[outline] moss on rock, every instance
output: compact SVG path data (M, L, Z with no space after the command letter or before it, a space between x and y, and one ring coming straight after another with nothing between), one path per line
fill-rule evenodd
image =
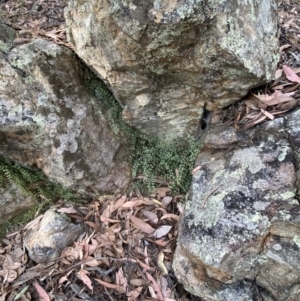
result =
M132 177L135 179L134 186L138 186L144 193L149 193L156 187L162 185L169 185L173 193L186 193L189 189L192 177L191 171L194 165L195 159L199 151L200 143L196 141L194 137L190 136L165 142L158 138L151 137L144 134L125 123L122 118L122 108L108 89L99 79L94 78L86 81L86 84L92 93L101 103L102 108L111 127L116 134L122 133L127 136L130 143L129 151L131 155Z

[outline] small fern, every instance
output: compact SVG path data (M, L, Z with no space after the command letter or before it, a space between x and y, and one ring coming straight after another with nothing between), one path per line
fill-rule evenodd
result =
M42 171L35 171L18 164L7 158L0 156L0 182L5 178L6 178L12 181L25 193L33 196L37 198L37 200L43 201L47 200L48 201L53 202L61 198L68 200L76 200L77 198L76 194L61 185L52 182L48 180Z
M86 81L86 83L91 92L99 101L99 103L114 133L117 134L122 133L127 136L130 143L129 151L131 156L132 174L133 178L136 178L134 185L139 187L145 193L149 193L156 187L162 185L168 185L171 189L173 193L186 193L189 189L192 177L191 173L195 160L200 147L199 143L192 137L188 137L185 139L180 139L170 142L165 142L148 136L131 127L122 120L122 108L108 89L99 79L94 78Z

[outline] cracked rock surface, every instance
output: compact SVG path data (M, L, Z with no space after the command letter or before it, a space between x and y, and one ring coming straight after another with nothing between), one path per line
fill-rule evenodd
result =
M125 0L69 0L65 15L69 42L73 45L76 52L108 85L123 108L123 120L146 134L172 140L176 137L183 137L196 131L204 106L209 110L225 107L246 95L249 89L267 82L271 79L276 68L279 57L278 53L276 5L276 0L257 1L253 0L242 1L222 0L145 0L139 1Z
M58 182L79 192L91 194L102 192L110 192L125 187L130 180L129 155L126 148L127 140L122 134L116 135L113 131L104 113L101 101L92 96L85 84L87 73L73 52L66 48L45 40L37 39L31 43L10 49L10 44L0 52L0 154L31 168L40 168L53 181Z
M279 301L300 299L300 208L297 196L299 185L300 109L286 116L263 124L245 132L236 132L234 128L212 125L204 139L204 146L198 157L196 164L203 167L194 175L189 197L180 224L180 233L173 265L176 275L188 291L209 301L227 301L266 300Z

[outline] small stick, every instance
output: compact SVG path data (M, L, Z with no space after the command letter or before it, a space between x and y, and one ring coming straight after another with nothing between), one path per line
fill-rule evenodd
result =
M203 201L201 206L199 207L202 208L205 206L205 205L207 201L207 200L213 192L214 192L221 186L219 186L215 188L208 193Z

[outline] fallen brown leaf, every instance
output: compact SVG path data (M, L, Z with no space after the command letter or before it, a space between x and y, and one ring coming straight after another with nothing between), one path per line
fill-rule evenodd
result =
M130 215L130 219L138 229L142 230L141 231L146 233L149 234L153 233L156 230L150 226L150 225L138 218L132 215Z
M169 233L172 227L173 226L168 225L164 225L160 227L156 230L155 229L154 236L156 238L160 238L164 236Z
M288 79L293 82L300 83L300 77L289 67L285 65L283 65L283 70L287 78Z
M33 282L33 285L37 291L39 295L40 299L40 301L50 301L50 299L48 295L44 289L36 282Z

